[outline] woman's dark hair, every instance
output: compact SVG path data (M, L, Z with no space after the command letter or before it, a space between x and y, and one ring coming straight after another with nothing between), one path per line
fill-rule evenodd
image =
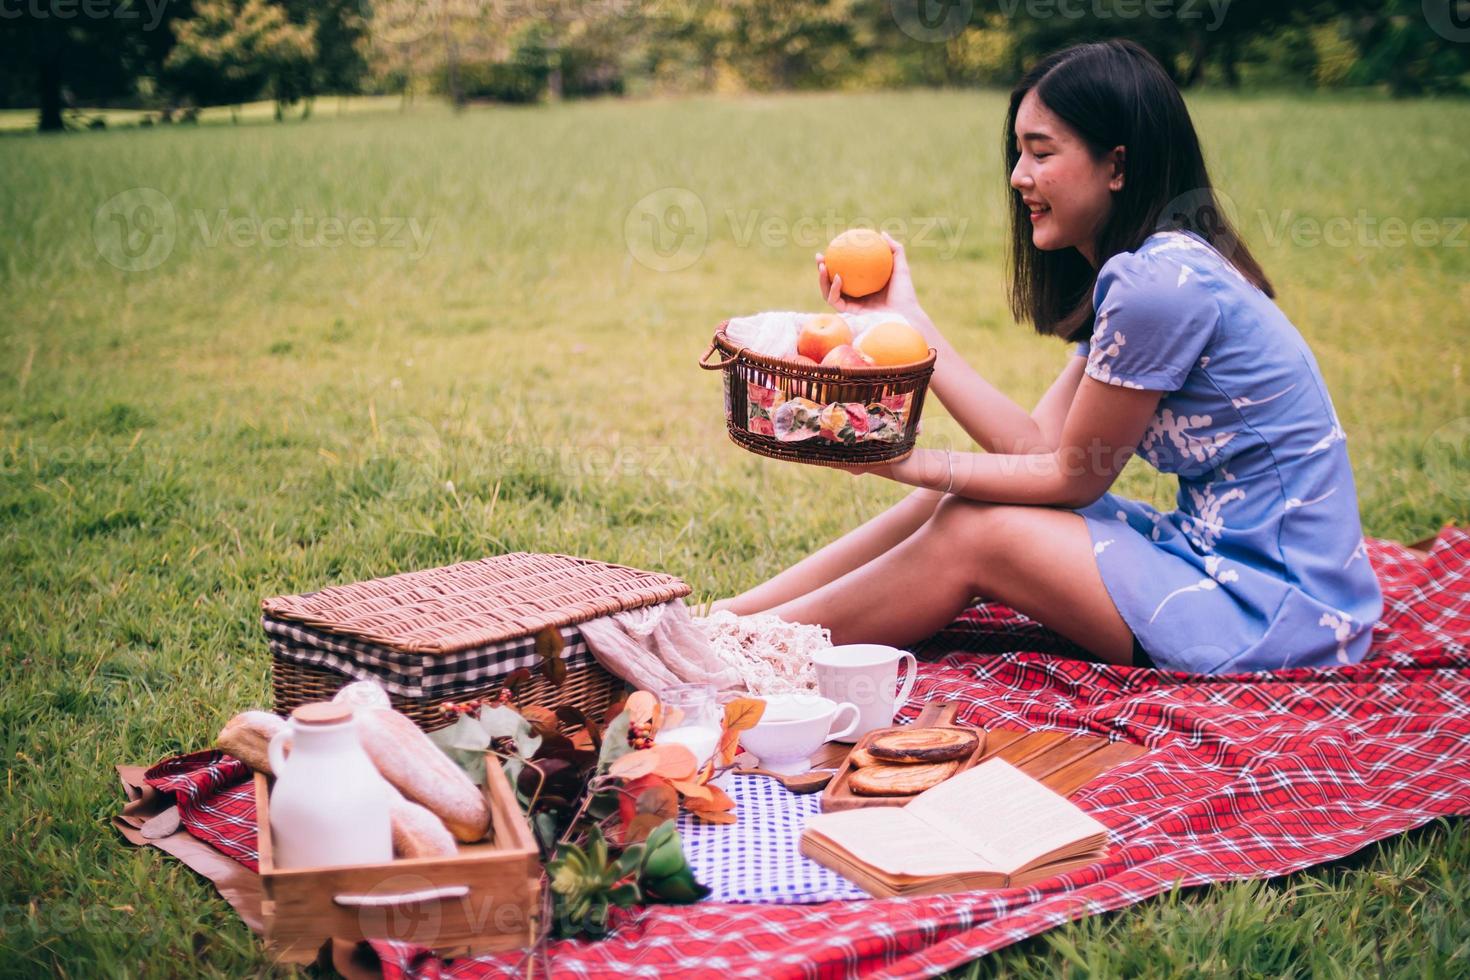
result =
M1014 128L1022 99L1033 89L1042 103L1081 136L1098 160L1118 146L1125 147L1123 188L1114 194L1111 212L1100 233L1096 249L1097 268L1118 252L1137 250L1148 236L1160 230L1187 229L1209 241L1243 276L1271 297L1275 293L1261 268L1228 221L1212 188L1195 130L1178 89L1155 58L1133 41L1114 40L1073 46L1047 56L1026 73L1011 94L1005 134L1008 181L1021 154ZM1093 318L1092 297L1097 271L1076 248L1042 251L1033 244L1028 206L1012 190L1010 305L1016 318L1030 321L1040 333L1062 336L1074 342L1090 336Z

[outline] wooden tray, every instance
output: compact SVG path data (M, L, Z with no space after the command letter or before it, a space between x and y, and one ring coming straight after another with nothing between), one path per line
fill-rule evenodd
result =
M385 864L313 868L279 869L274 866L269 825L269 780L258 772L255 777L259 870L263 892L262 912L267 953L278 963L310 963L328 938L394 938L432 947L446 955L518 949L531 943L540 913L540 861L532 832L496 757L487 755L487 778L484 791L492 811L493 835L491 841L458 845L458 854L448 857L400 858Z
M1001 758L1063 796L1070 795L1104 772L1145 754L1146 750L1141 746L1097 736L1078 736L1055 732L1030 732L1007 729L973 730L981 735L980 745L958 771L962 771L991 758ZM821 799L821 810L830 811L872 806L901 806L913 799L913 795L882 797L861 796L852 792L846 784L853 767L845 758L842 765L826 787ZM895 728L950 726L959 707L952 702L929 702L912 725ZM865 747L871 738L889 729L880 729L863 737L854 748Z

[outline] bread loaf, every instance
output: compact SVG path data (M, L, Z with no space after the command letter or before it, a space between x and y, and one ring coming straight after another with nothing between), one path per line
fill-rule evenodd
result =
M406 858L449 856L456 854L458 849L455 839L446 826L434 813L424 807L405 798L395 788L389 809L395 857Z
M384 777L408 799L432 811L459 841L472 842L484 839L490 827L490 810L483 794L463 771L423 733L411 719L392 709L358 708L355 714L363 748Z
M956 773L960 764L954 760L940 763L918 764L878 764L853 770L847 784L853 793L865 796L899 796L916 794L937 785Z
M866 745L867 753L881 762L894 763L932 763L963 759L969 756L979 744L978 735L973 731L950 727L923 727L896 730L874 735Z
M347 703L356 708L391 708L391 701L386 691L377 681L355 681L338 690L331 700L335 703Z
M449 856L458 852L454 837L444 821L431 810L406 798L394 787L389 807L395 857ZM250 710L236 715L222 729L215 743L217 748L249 765L253 771L273 776L266 747L276 732L289 729L289 722L266 711ZM437 757L448 759L409 722L413 729ZM476 799L483 799L466 776L451 763L450 767L469 785ZM474 839L479 839L485 835L483 829ZM383 767L374 757L374 762L381 771ZM391 786L396 785L384 772Z
M238 714L229 720L217 737L215 747L229 755L246 763L254 771L272 775L266 747L276 733L286 730L290 727L286 720L268 712L257 710L249 710Z

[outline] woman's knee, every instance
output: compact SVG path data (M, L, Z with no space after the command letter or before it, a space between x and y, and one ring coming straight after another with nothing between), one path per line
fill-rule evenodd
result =
M982 561L984 567L992 569L1003 563L1008 554L1013 554L1015 548L1024 546L1030 528L1034 526L1033 516L1036 508L1019 505L1000 504L977 501L950 494L939 502L930 523L941 541L949 541L964 548L966 554Z

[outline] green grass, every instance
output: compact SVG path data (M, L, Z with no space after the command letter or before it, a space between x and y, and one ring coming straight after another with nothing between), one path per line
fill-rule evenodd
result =
M319 115L306 124L165 128L0 139L0 563L9 585L0 601L0 703L6 772L0 822L3 972L246 974L267 969L250 935L205 883L161 853L128 849L106 823L122 799L110 766L204 746L233 711L268 702L268 660L256 617L260 597L508 550L566 551L680 574L704 597L750 587L902 495L897 485L743 455L723 436L718 379L693 367L720 317L762 309L818 309L811 258L827 232L857 219L950 222L958 238L909 246L921 299L965 354L996 384L1029 404L1056 374L1068 352L1012 324L1003 301L1000 95L907 93L582 104L452 113L424 103L408 114ZM1446 219L1470 213L1470 104L1271 98L1193 102L1217 181L1245 216L1245 232L1317 355L1348 433L1368 532L1411 540L1470 517L1470 468L1462 451L1470 408L1464 341L1470 300L1470 248L1447 243L1398 247L1303 245L1268 238L1278 215ZM1066 927L981 961L978 973L1220 974L1465 972L1467 831L1456 822L1380 845L1346 866L1303 873L1281 883L1220 885ZM635 203L667 186L697 196L708 220L697 261L673 272L646 268ZM173 246L154 268L126 272L105 201L139 186L157 190L174 211ZM248 245L251 221L287 220L364 218L357 246ZM1134 464L1119 490L1167 504L1172 483ZM924 441L961 446L960 431L934 407ZM426 246L393 247L394 220L417 220ZM124 211L150 228L168 228L165 214ZM248 227L216 238L221 210Z

